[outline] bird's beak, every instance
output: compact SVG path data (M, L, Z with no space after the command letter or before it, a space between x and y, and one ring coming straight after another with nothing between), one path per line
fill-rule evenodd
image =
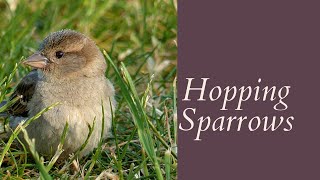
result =
M39 53L36 53L34 54L29 57L24 61L23 60L23 64L28 65L34 68L38 69L42 69L46 67L48 63L48 59L44 56Z

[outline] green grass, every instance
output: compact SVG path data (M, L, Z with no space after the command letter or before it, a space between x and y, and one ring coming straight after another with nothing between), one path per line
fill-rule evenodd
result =
M108 0L70 0L67 5L63 0L35 0L31 1L23 0L0 0L0 17L2 21L0 25L0 101L7 100L20 79L31 70L19 64L21 60L35 51L42 39L50 33L61 29L70 28L84 33L92 38L102 50L109 65L107 69L106 76L115 84L118 105L114 112L112 132L113 137L101 142L96 150L90 155L78 160L79 171L72 170L71 165L72 160L57 164L54 159L47 162L32 149L33 143L31 139L28 144L32 151L28 152L23 148L17 148L18 141L12 141L15 137L15 132L10 141L0 141L0 178L22 179L39 178L65 179L76 178L94 179L98 177L103 178L136 179L177 179L177 151L176 88L175 83L177 56L177 12L175 0L132 0L128 1ZM23 133L25 124L16 130ZM62 143L67 134L61 134ZM59 151L55 154L59 157ZM0 113L5 109L1 108Z

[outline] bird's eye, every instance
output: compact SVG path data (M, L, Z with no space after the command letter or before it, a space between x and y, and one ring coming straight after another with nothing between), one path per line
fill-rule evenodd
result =
M56 52L56 56L59 60L62 56L63 58L64 53L65 52L59 51Z

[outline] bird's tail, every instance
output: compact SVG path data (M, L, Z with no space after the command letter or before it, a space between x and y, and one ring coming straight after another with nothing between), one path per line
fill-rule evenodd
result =
M8 114L5 112L0 112L0 136L5 133L6 133L6 132L5 128L7 123L5 122L7 122ZM4 101L0 103L0 109L8 102Z

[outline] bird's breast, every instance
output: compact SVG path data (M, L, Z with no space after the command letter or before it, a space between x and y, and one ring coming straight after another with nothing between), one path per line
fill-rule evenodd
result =
M35 115L43 109L52 105L52 104L59 103L61 104L49 111L45 114L52 114L59 119L68 118L77 120L82 119L89 120L87 119L92 119L96 116L101 115L101 101L108 105L104 106L109 108L106 110L110 110L109 103L109 100L113 101L113 88L111 84L104 78L88 79L83 79L80 81L60 82L58 81L53 83L51 82L40 81L37 85L33 96L31 100L28 104L28 108L31 115Z

